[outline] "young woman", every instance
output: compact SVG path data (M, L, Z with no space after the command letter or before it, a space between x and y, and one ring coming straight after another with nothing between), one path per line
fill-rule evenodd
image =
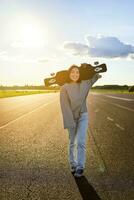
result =
M80 74L79 72L79 68L77 65L73 65L68 69L69 81L69 82L64 84L61 88L60 93L60 102L63 119L64 129L68 129L69 137L69 143L68 154L71 171L75 175L73 176L79 177L83 175L84 170L85 166L86 154L86 140L88 125L89 118L86 104L86 100L89 90L96 81L100 78L101 78L101 75L97 74L95 74L93 78L88 80L81 80Z

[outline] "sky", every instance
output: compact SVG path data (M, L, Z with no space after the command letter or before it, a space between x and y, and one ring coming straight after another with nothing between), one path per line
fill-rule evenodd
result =
M49 0L0 0L0 81L0 85L44 85L44 78L48 78L52 72L56 73L57 71L68 69L73 64L79 65L86 62L93 65L95 61L99 61L99 63L107 63L107 72L102 74L102 78L97 81L94 85L107 85L111 84L122 85L134 85L134 11L134 0L108 0L110 1L102 0Z

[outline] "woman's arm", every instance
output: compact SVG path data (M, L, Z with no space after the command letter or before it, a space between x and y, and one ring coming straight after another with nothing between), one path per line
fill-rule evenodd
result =
M89 80L91 84L91 87L99 78L103 77L98 73L96 73L93 77L93 78Z
M64 129L72 127L75 127L76 125L74 120L73 115L70 104L68 94L67 96L67 92L64 86L62 86L60 90L60 104L63 118L64 128Z

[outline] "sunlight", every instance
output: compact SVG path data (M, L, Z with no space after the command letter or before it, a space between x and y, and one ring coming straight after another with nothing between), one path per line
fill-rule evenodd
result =
M16 39L12 44L12 46L17 47L29 48L36 47L40 47L44 46L44 44L46 39L46 35L44 30L43 27L36 19L32 18L28 19L28 18L21 19L19 18L15 23L16 28L17 26L16 33Z

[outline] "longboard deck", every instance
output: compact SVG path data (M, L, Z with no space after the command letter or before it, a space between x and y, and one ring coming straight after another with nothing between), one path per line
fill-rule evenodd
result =
M84 63L79 67L80 75L80 79L82 80L86 80L90 79L97 73L102 73L107 71L107 69L106 64L102 64L97 66L93 66L89 64L85 63ZM68 70L61 70L63 71L58 71L54 77L46 78L44 80L45 86L49 86L54 84L58 84L60 86L64 85L64 84L69 82Z

